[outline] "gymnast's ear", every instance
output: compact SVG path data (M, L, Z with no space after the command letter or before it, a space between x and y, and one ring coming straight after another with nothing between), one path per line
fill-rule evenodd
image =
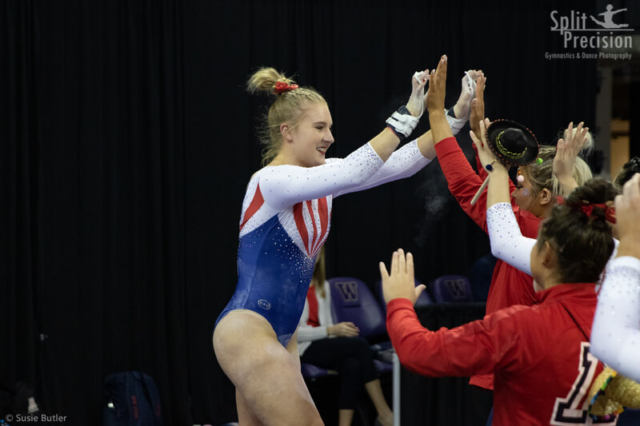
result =
M293 141L292 127L286 122L280 125L280 131L283 137L283 141L289 142Z
M540 205L546 206L552 202L553 196L552 192L549 189L545 188L539 193L539 201Z
M557 263L557 256L556 249L551 245L549 241L546 241L542 249L539 254L541 257L541 262L544 267L548 269L552 270L556 269Z

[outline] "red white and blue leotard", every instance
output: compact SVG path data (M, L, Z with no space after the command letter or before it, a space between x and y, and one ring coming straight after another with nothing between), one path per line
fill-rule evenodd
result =
M343 194L367 189L388 182L413 175L430 162L418 151L417 142L413 141L392 154L385 164L370 145L366 144L343 159L327 159L324 165L308 168L291 165L272 166L261 169L250 180L244 200L241 217L237 266L238 270L238 282L232 299L218 318L216 324L231 310L246 309L259 313L269 321L282 345L286 346L295 331L304 306L306 296L315 264L315 259L329 232L333 198Z

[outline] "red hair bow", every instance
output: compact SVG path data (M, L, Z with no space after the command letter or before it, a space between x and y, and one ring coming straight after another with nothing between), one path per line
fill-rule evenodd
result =
M593 211L594 207L597 207L605 210L605 220L613 224L617 223L616 222L615 207L608 207L605 203L592 204L581 206L580 210L584 213L589 217L591 216Z
M297 89L299 86L296 84L291 84L291 85L285 82L277 81L275 87L275 93L278 94L291 91Z

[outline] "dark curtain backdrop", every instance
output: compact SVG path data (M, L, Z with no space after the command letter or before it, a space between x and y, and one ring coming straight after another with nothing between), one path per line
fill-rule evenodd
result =
M260 166L260 150L255 133L256 116L264 111L266 100L248 95L242 87L250 73L265 64L296 75L297 82L315 87L326 97L333 115L335 143L330 156L345 156L381 131L389 114L408 99L412 72L435 66L441 53L450 57L447 105L453 105L459 92L464 69L483 69L488 77L486 97L488 117L522 121L545 142L553 142L557 131L571 120L595 121L596 63L586 60L545 60L545 52L564 52L559 34L550 31L552 10L593 12L595 2L563 1L510 2L459 0L444 2L386 1L297 1L7 0L0 3L0 286L2 308L0 384L8 388L21 379L33 384L48 412L68 416L66 425L101 425L102 381L107 373L138 368L153 376L159 386L166 424L221 423L235 419L234 390L216 363L211 344L212 325L234 291L239 213L247 181ZM417 275L425 282L445 273L467 274L474 259L488 252L488 240L456 205L436 161L411 179L336 199L328 247L328 275L354 275L372 284L378 278L377 261L387 260L392 250L400 246L416 254ZM470 141L464 130L458 141L471 159ZM415 135L429 129L425 115Z

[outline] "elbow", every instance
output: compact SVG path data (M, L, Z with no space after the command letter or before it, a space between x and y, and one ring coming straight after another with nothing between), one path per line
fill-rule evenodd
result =
M491 254L495 257L502 260L502 254L504 251L504 247L497 243L495 243L492 239L491 244Z
M406 349L396 350L397 355L401 364L406 368L413 372L419 371L422 364L424 364L424 360L427 354L420 350L416 350L415 348L412 350Z
M616 330L609 327L604 328L601 326L602 322L597 313L592 326L590 338L590 350L591 354L604 363L610 365L617 365L615 357L615 351L610 350L617 347L614 343L614 335L617 335Z
M415 370L414 369L413 363L415 362L414 356L412 356L411 351L407 351L403 350L399 351L396 350L400 362L402 366L411 370Z

